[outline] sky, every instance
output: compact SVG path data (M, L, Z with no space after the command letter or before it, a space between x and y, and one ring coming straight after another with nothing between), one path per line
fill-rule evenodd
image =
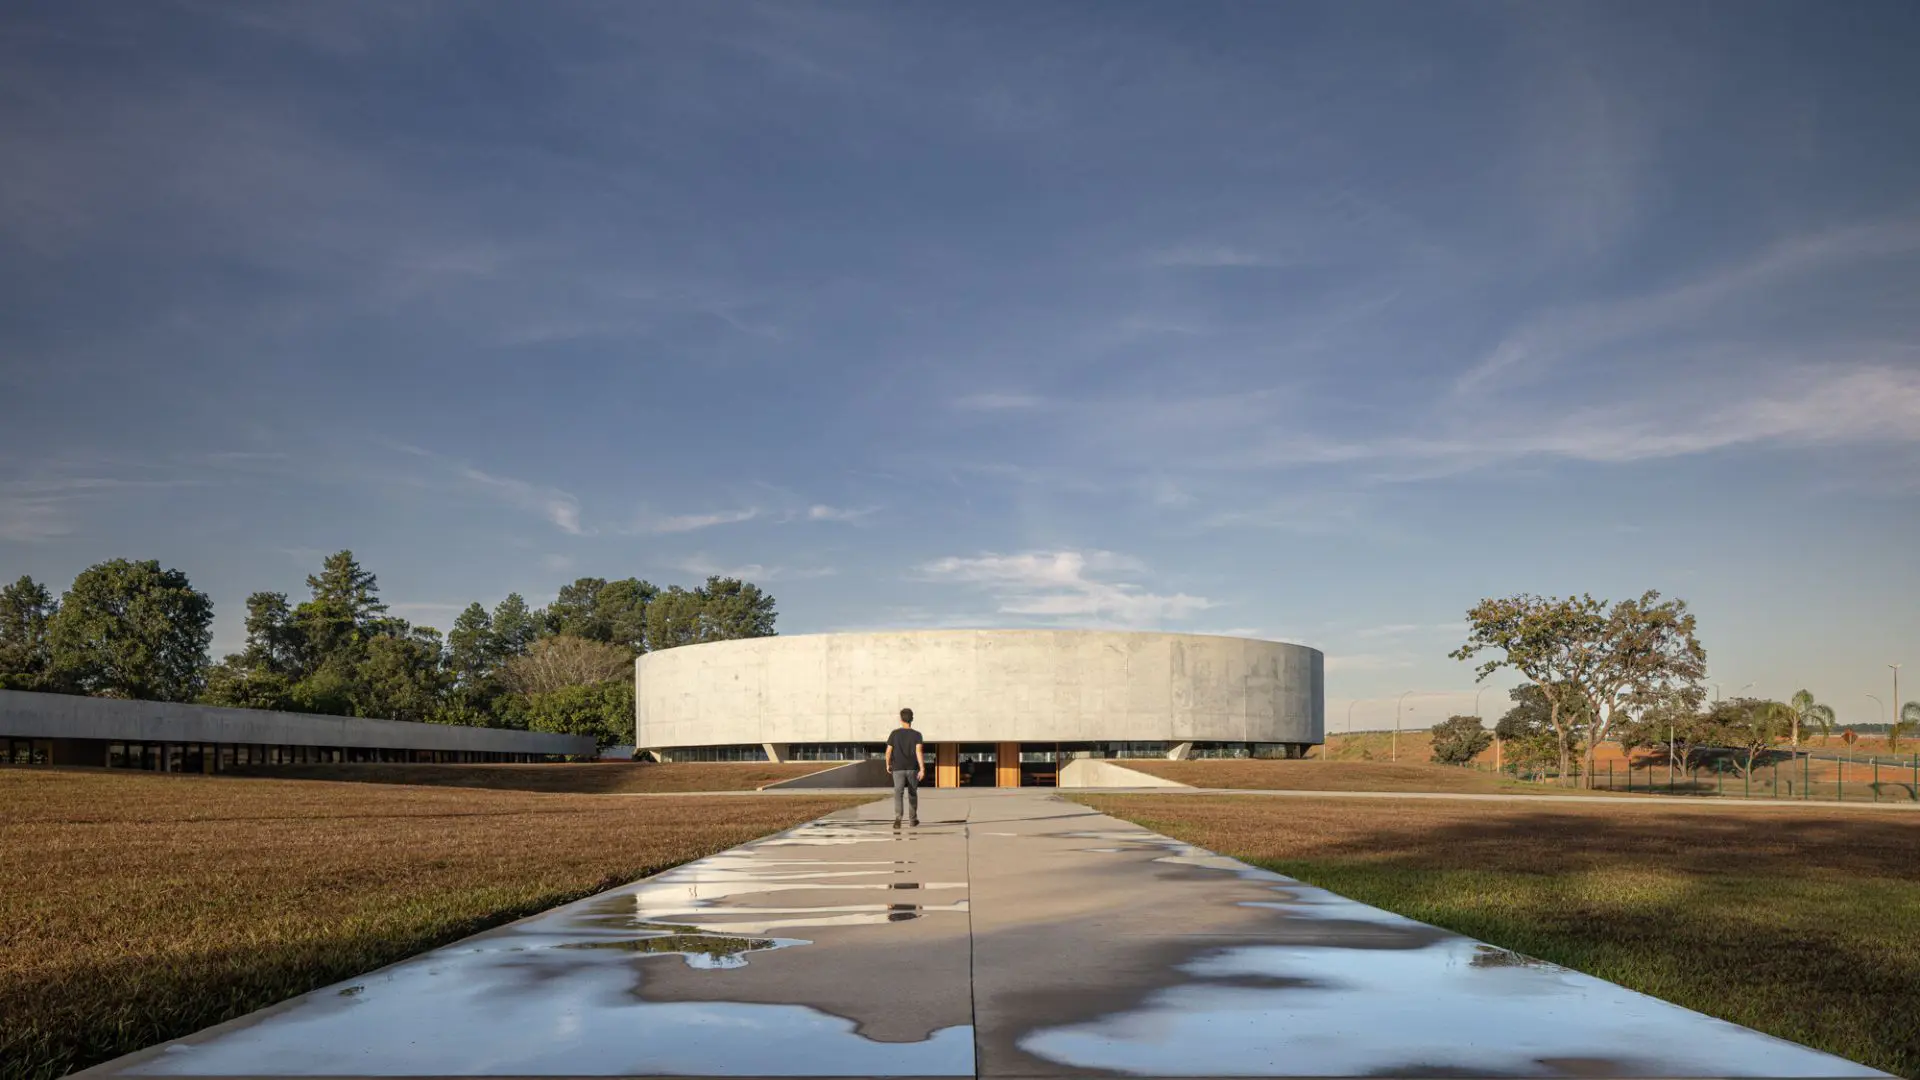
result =
M954 627L1095 627L1257 635L1326 650L1329 729L1428 725L1450 713L1504 708L1504 676L1477 701L1472 670L1448 658L1477 599L1520 592L1685 598L1725 695L1813 692L1849 722L1883 721L1895 663L1908 663L1902 697L1920 696L1920 46L1920 8L1911 4L1071 3L70 3L52 0L0 8L0 574L64 586L96 560L146 557L183 570L216 601L215 654L238 647L247 593L301 590L326 551L352 548L398 615L445 629L462 606L519 591L536 605L582 574L692 585L711 572L749 577L777 596L781 632Z

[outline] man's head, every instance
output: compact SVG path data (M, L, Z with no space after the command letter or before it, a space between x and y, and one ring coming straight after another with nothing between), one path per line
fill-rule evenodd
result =
M902 726L911 726L913 719L913 713L911 708L902 708L899 713L900 722Z

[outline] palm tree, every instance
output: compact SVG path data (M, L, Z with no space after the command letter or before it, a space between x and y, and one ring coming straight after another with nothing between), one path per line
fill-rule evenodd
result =
M1902 706L1899 718L1889 729L1889 752L1897 752L1899 736L1920 729L1920 701L1909 701Z
M1836 712L1829 706L1818 703L1808 690L1802 688L1791 697L1790 706L1794 714L1792 724L1792 744L1797 750L1799 746L1802 726L1820 728L1824 744L1836 722Z

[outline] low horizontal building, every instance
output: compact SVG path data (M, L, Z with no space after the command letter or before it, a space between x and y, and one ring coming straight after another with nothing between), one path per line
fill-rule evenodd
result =
M171 772L216 772L237 766L370 762L468 763L473 762L541 762L596 755L595 740L591 737L500 729L0 690L0 763L99 766Z
M1075 758L1156 757L1297 757L1324 740L1324 656L1316 649L1286 643L1211 635L1090 631L966 630L795 635L706 643L645 654L636 660L636 733L639 752L662 761L864 760L878 755L902 707L913 709L937 786L1018 786L1054 784L1058 769Z

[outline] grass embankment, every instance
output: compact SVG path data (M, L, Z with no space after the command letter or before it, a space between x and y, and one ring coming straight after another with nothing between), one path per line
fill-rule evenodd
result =
M181 1035L470 934L813 818L860 800L833 797L606 799L587 796L120 773L0 769L0 1073L7 1080L50 1077Z
M1920 879L1920 824L1907 814L1760 808L1738 813L1623 800L1618 806L1568 803L1466 804L1411 800L1370 802L1116 795L1079 797L1094 808L1380 907L1601 977L1697 1010L1908 1076L1920 1078L1920 1026L1913 1023L1912 1004L1920 997Z
M569 764L480 765L392 764L269 766L243 768L235 774L262 778L340 781L554 793L607 794L754 790L775 782L792 779L834 767L841 762L767 763L680 763L606 762Z
M1421 792L1543 795L1588 794L1577 789L1519 781L1494 773L1445 765L1347 760L1280 760L1216 759L1177 761L1128 759L1114 764L1195 787L1260 790Z

